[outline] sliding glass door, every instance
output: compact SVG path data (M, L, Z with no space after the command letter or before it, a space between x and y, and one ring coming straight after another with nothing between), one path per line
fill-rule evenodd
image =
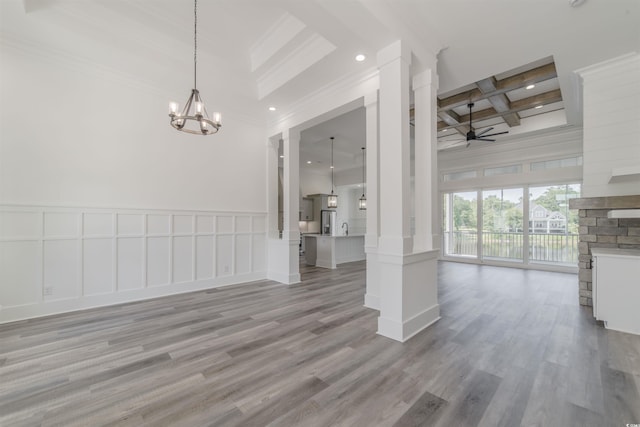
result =
M522 261L524 252L523 213L523 189L519 188L509 189L486 190L482 192L482 259L489 259L509 261Z
M491 189L476 191L445 193L443 200L443 252L444 256L461 257L497 262L517 262L526 264L537 263L566 266L576 266L578 259L578 212L568 208L569 199L580 196L581 184L562 184L545 186Z
M529 187L529 216L528 220L529 242L529 255L531 262L565 264L575 265L578 261L578 211L570 210L568 205L569 199L580 197L581 184L569 184L561 185L534 187Z
M451 193L445 194L443 206L444 206L444 220L443 229L445 254L477 258L478 248L477 205L477 192L467 192Z

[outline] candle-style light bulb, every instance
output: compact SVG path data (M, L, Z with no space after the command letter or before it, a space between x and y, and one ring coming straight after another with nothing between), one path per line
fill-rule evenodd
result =
M170 113L175 115L178 110L178 103L174 102L170 102L169 106L170 108Z
M201 102L196 102L195 105L195 110L197 115L201 115L203 110L203 103Z
M213 119L214 123L219 124L221 123L221 114L217 112L216 111L213 115Z

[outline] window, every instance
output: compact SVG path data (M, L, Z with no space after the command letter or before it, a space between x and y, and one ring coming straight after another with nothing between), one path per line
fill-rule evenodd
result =
M570 210L568 206L569 199L579 197L581 189L580 184L559 185L536 187L529 187L529 209L536 214L531 216L536 220L529 220L529 258L531 262L546 263L575 264L578 258L578 214L576 210ZM539 216L542 212L545 216Z
M445 245L444 250L447 255L455 255L473 257L477 257L477 192L462 192L460 193L449 193L444 195L444 229Z
M578 212L569 208L568 203L571 198L580 197L581 184L561 184L545 186L529 187L448 193L444 194L443 205L443 255L448 256L473 258L482 260L520 262L525 264L540 263L571 266L576 266L578 259ZM528 201L528 211L523 210Z
M492 168L488 168L484 169L484 176L490 176L508 174L522 173L522 164L517 165L512 165Z
M536 171L550 169L568 167L573 167L582 165L582 156L576 156L578 157L573 157L561 159L557 159L537 162L532 162L530 165L530 171Z
M445 174L443 176L443 181L447 182L448 181L456 181L474 178L478 177L477 176L477 172L474 170L470 171L464 171Z
M482 257L513 261L523 260L523 188L509 189L486 190L482 192Z

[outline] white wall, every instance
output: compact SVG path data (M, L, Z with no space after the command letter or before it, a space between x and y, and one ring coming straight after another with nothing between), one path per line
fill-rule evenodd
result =
M144 83L144 74L135 79L81 58L49 53L35 43L3 38L0 50L0 322L181 292L266 277L265 213L266 209L266 127L223 112L223 127L219 134L207 137L180 133L169 126L168 103L171 99L163 89ZM173 96L183 103L192 88L187 77ZM215 100L213 92L204 101Z
M584 138L584 174L583 197L592 197L630 195L640 194L640 54L633 54L588 67L578 72L583 80ZM616 168L626 170L630 176L622 177L619 182L608 182Z
M304 165L301 165L300 178L300 192L303 197L313 194L329 194L331 191L331 177L330 173L326 174L304 171Z
M97 67L87 67L77 70L58 59L40 57L30 52L22 52L3 44L2 52L0 90L2 95L0 103L0 200L4 203L14 203L146 208L266 211L266 201L264 180L266 148L264 127L223 116L223 127L219 134L207 137L180 133L169 126L168 100L158 93L125 80L117 80ZM183 92L175 95L187 97L191 88L186 83Z

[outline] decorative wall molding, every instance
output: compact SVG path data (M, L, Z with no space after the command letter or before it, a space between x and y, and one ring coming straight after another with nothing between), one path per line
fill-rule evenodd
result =
M211 288L267 278L266 213L247 212L197 211L43 206L39 205L4 205L0 206L0 323L53 314Z

